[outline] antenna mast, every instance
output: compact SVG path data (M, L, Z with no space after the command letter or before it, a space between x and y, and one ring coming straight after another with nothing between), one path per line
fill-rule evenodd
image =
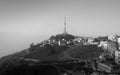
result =
M66 17L64 17L64 34L67 34L66 27Z

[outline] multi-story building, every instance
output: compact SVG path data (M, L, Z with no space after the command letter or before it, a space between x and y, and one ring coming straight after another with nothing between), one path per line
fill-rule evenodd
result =
M108 41L107 45L108 47L107 46L108 50L107 48L109 54L112 55L114 55L116 53L114 52L118 50L117 46L117 42L114 42Z
M119 51L120 49L120 37L117 38L118 46Z
M118 50L119 51L115 51L115 62L118 64L120 64L120 51Z

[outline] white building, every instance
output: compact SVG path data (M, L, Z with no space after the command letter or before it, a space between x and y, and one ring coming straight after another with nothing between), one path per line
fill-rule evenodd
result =
M82 38L78 37L80 38L76 38L72 41L77 42L81 42Z
M66 46L66 40L64 39L60 40L58 42L59 47L60 46Z
M118 39L117 37L118 46L119 51L120 49L120 37Z
M89 43L94 41L94 38L88 38L88 41Z
M98 47L103 47L105 49L109 48L108 47L108 42L106 41L100 41L100 45L99 43Z
M108 39L112 41L117 41L116 37L117 39L117 35L115 33L114 35L110 35L109 34Z

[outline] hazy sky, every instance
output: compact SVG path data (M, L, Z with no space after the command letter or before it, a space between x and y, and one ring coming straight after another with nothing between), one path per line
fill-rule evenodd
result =
M64 17L67 17L67 31L72 34L76 35L87 36L110 35L108 34L119 34L120 36L120 0L0 0L0 56L1 56L21 50L29 47L30 43L38 43L44 40L49 38L51 35L55 35L63 32Z

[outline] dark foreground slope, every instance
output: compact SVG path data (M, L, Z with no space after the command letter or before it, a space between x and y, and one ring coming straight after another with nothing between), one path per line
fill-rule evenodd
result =
M39 65L42 62L49 62L53 61L54 62L59 61L59 62L70 60L82 59L85 60L92 59L100 54L102 50L98 49L97 46L92 45L86 46L77 46L70 48L63 46L51 46L47 45L49 46L41 47L37 49L32 52L28 53L26 53L26 50L22 51L18 53L13 54L5 57L1 59L0 60L0 75L58 75L59 72L56 67L49 65L40 65L29 66L25 61L21 61L20 59L21 57L25 59L32 59L39 60Z

